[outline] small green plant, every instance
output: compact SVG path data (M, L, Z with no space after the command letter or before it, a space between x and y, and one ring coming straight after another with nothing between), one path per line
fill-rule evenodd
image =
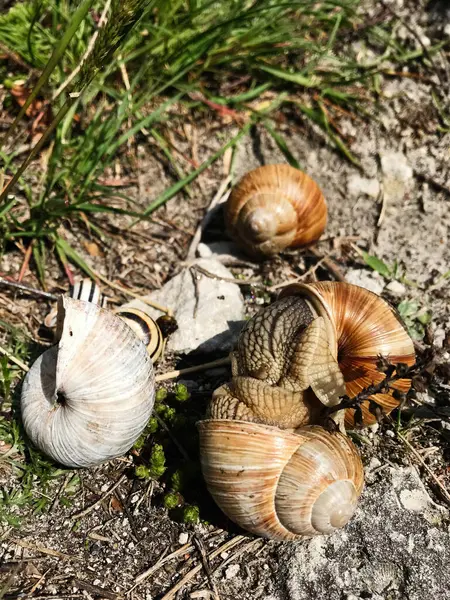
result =
M188 400L191 396L190 393L187 388L184 384L178 383L175 387L175 396L176 400L180 402L184 402Z
M182 510L182 518L184 523L189 524L195 524L199 522L200 514L199 507L195 505L185 505Z
M183 503L183 499L181 495L175 492L170 492L164 495L163 502L164 507L168 509L168 510L172 510L178 507Z
M432 314L430 310L419 306L419 304L415 301L404 300L398 305L397 309L405 324L411 337L416 340L422 340L425 334L425 327L432 321Z

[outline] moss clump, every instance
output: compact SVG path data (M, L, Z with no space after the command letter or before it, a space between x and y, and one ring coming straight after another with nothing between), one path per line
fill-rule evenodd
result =
M182 516L183 522L187 524L195 524L199 522L199 507L195 505L187 505L183 507Z
M182 502L182 498L179 493L173 492L169 492L164 496L163 503L164 507L170 510L177 508Z
M178 384L176 385L175 390L175 396L176 400L180 402L184 402L188 400L189 399L191 395L187 388L184 384Z
M155 395L155 403L159 403L164 401L167 398L168 394L168 390L162 387L158 389Z
M165 456L162 444L155 444L152 449L149 461L149 471L151 478L158 479L164 473L166 469L165 462Z

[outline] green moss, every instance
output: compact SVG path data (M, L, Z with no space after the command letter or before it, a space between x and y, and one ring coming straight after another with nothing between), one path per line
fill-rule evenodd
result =
M176 400L180 402L184 402L188 400L191 396L187 388L184 384L178 384L176 385L175 390L175 396Z
M167 398L168 393L167 389L163 388L159 388L156 393L155 396L155 403L159 403L163 401Z
M170 492L165 495L163 500L163 504L167 509L171 510L176 508L180 505L182 501L182 497L178 493Z
M188 505L184 507L182 513L183 517L183 522L187 524L195 524L199 522L199 507L194 505Z
M166 469L165 462L165 456L162 444L155 444L152 449L150 458L149 463L149 470L150 476L156 479L160 477L164 473Z
M135 467L135 475L140 479L149 479L150 477L150 472L148 468L144 465L139 465Z

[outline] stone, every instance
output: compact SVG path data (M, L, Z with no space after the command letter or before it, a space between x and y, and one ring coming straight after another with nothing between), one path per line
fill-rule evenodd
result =
M385 287L385 289L395 295L399 296L403 296L406 292L406 287L401 283L395 280L388 283Z
M395 201L402 200L406 192L413 184L413 170L409 164L405 155L401 152L390 151L386 151L380 154L380 159L383 176L383 192L385 200L391 200Z
M231 579L235 577L238 573L240 569L240 565L236 564L231 564L225 571L225 575L226 579Z
M415 467L387 467L375 474L375 480L364 489L359 505L353 518L344 529L330 535L303 540L295 544L283 544L279 551L279 561L282 566L280 575L286 582L286 596L291 600L316 600L321 597L330 600L341 600L348 597L399 600L422 600L427 597L436 600L447 600L450 587L450 573L447 567L450 557L450 531L447 524L449 516L448 510L434 502L425 488Z
M208 244L202 243L199 244L197 250L197 255L201 258L213 258L217 260L221 263L230 265L235 264L239 264L243 262L247 262L249 258L239 247L237 244L232 241L224 240L225 241L213 242Z
M179 536L179 537L178 541L180 545L184 545L188 542L189 538L189 534L186 532L182 532Z
M380 185L378 180L374 178L370 179L364 178L357 174L353 174L348 178L347 187L349 194L355 197L365 194L373 198L377 198L380 192Z
M159 290L151 293L146 298L171 309L179 327L170 337L167 344L167 350L182 353L196 352L209 353L231 351L244 324L244 301L239 286L229 281L224 281L220 278L233 279L232 273L218 261L210 258L196 259L193 263L219 278L212 278L186 267ZM145 311L154 319L158 318L162 313L139 300L135 299L123 306L138 308Z
M384 285L384 281L382 277L379 273L375 272L371 272L363 269L351 269L346 272L345 278L347 282L362 287L371 291L379 295L383 291Z

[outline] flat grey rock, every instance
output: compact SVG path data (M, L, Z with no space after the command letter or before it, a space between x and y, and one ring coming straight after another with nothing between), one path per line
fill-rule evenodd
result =
M194 351L206 353L229 351L233 348L238 335L244 324L244 301L239 286L231 282L212 278L186 267L159 290L151 293L145 298L172 309L179 328L169 338L167 348L172 351L186 353ZM210 273L226 279L233 279L232 273L218 261L211 258L204 258L192 261ZM123 306L144 309L154 320L163 314L140 301L136 299Z
M377 480L366 487L355 515L345 529L327 537L318 537L293 544L283 544L280 557L286 584L284 597L293 600L344 600L369 598L373 600L422 600L429 598L436 600L448 600L450 588L450 572L448 568L450 557L450 532L448 522L449 515L447 510L432 501L414 467L382 469L376 476Z

